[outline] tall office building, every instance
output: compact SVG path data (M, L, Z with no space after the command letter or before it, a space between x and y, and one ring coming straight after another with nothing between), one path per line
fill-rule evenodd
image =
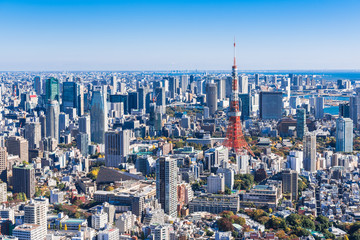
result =
M69 127L69 122L70 124L69 118L69 114L64 113L60 113L59 116L59 132L64 131Z
M305 134L303 144L303 165L305 170L311 172L316 172L316 136L314 133L310 133L310 132Z
M7 173L8 159L8 155L6 147L0 147L0 180L4 182L7 182Z
M339 116L343 117L344 118L350 118L350 103L345 103L343 104L339 104Z
M43 90L42 89L42 81L40 77L38 76L37 75L34 79L34 87L35 91L38 96L42 95Z
M155 88L155 94L154 92L155 98L157 107L158 106L166 106L166 105L165 88L163 87L159 87Z
M240 76L239 77L239 93L243 94L247 94L248 92L248 76L244 75Z
M209 107L209 111L210 115L214 115L217 110L217 98L218 100L217 93L217 85L213 83L208 83L206 86L206 97L207 107Z
M254 76L255 82L256 87L259 86L260 82L260 75L259 74L255 74Z
M353 121L355 127L358 128L359 123L360 123L359 119L360 115L360 88L357 88L356 91L356 95L352 97L350 97L350 117Z
M103 144L104 142L104 138L106 130L107 132L108 126L106 95L106 92L101 89L97 89L93 91L93 96L92 96L90 113L91 131L91 141L95 143Z
M47 225L47 214L49 202L48 198L42 197L40 198L31 199L30 203L24 206L24 223L32 224L36 224L42 226L46 231Z
M180 86L182 93L185 93L187 91L189 83L188 76L189 75L182 75L180 78Z
M39 120L41 128L41 139L42 139L47 136L46 133L46 116L43 111L42 113L41 111L40 117L39 115Z
M169 87L170 97L173 98L174 98L177 92L177 90L179 87L179 79L176 77L167 77L167 78L169 82Z
M283 104L282 97L282 92L261 92L260 95L260 110L260 118L264 120L278 120L282 118Z
M297 123L296 127L297 137L303 139L304 136L307 128L306 123L306 110L303 108L298 108L296 112Z
M126 158L129 153L129 147L131 134L131 130L118 130L114 131L110 131L105 133L105 162L106 166L111 167L117 167L122 163L126 162Z
M33 166L31 165L20 165L18 166L14 166L13 169L13 192L16 193L25 193L28 199L32 198L34 196L35 192L35 170Z
M315 100L315 118L318 119L322 119L324 116L324 97L316 97Z
M171 159L168 157L160 157L156 162L156 196L159 201L165 213L175 218L177 215L177 170L178 172L177 163L177 159Z
M219 100L221 100L225 98L226 98L226 84L225 79L218 79L216 80L215 81L215 82L217 86L217 96Z
M225 190L225 179L224 174L220 173L216 175L212 173L211 175L207 177L207 192L212 193L216 193L224 192Z
M22 162L23 161L28 161L28 141L25 139L21 137L17 136L12 136L7 139L6 144L8 154L17 155L18 155Z
M118 90L118 81L116 75L112 75L114 76L111 76L111 80L112 94L116 94Z
M57 101L53 100L55 101L50 101L47 103L46 112L46 136L49 137L56 139L59 143L59 119L60 109L58 101Z
M87 133L80 132L76 137L76 143L77 147L82 155L82 156L86 157L88 154L89 142L89 138Z
M87 134L89 139L88 140L89 144L91 141L91 130L90 115L85 115L79 118L79 132L81 133L85 133Z
M41 126L39 122L30 122L25 125L24 132L24 136L26 140L27 138L29 149L36 149L40 147L41 135Z
M138 101L139 99L138 105L139 109L144 110L145 113L146 111L146 96L148 92L148 88L144 87L139 87L137 93L138 91Z
M226 98L231 98L232 90L232 77L230 76L226 78L225 81L225 94Z
M139 96L138 92L129 92L128 95L129 102L128 106L129 110L129 113L131 113L131 110L134 109L136 110L139 109Z
M287 169L282 172L282 179L283 193L290 193L292 200L297 200L298 196L298 175L297 171Z
M1 182L0 185L0 203L8 202L7 195L7 186L6 182ZM2 218L1 214L2 216L1 209L0 211L0 215Z
M241 119L242 121L246 120L250 118L251 109L251 105L250 96L249 94L239 94L240 107L241 111Z
M353 121L349 118L343 118L341 117L336 120L336 151L339 152L353 152Z
M52 100L60 101L59 90L59 80L53 77L46 80L45 90L46 96L46 101L54 101Z
M83 86L75 82L63 82L62 103L63 110L64 112L66 108L75 108L77 109L77 113L80 117L83 113L84 111Z

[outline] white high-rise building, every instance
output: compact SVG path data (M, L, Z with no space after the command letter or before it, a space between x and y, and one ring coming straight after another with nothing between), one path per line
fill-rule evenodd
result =
M0 185L0 203L7 202L7 184L3 182L1 182Z
M114 131L110 131L105 133L105 162L106 166L111 167L117 167L122 163L126 162L126 158L129 153L129 149L131 133L131 130L118 130Z
M91 220L91 225L94 229L99 230L105 228L108 222L108 214L105 212L101 210L96 213L92 215Z
M56 139L58 142L59 140L59 116L60 110L58 102L54 100L55 101L51 101L47 104L46 113L46 132L47 136Z
M125 233L129 233L134 226L135 225L136 217L131 211L130 211L123 213L115 222L115 224L121 234Z
M240 75L242 76L239 76L239 93L246 94L248 94L248 76L244 75Z
M43 227L47 228L47 214L49 202L47 198L36 198L31 200L29 204L24 207L24 223L35 224L39 225Z
M215 175L216 174L211 174L207 179L207 191L210 193L215 193L224 192L225 190L225 178L223 174L219 174Z

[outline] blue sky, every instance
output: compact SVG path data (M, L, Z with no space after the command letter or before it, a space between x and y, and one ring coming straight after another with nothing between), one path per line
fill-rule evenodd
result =
M176 1L145 1L131 0L127 1L93 0L0 0L0 71L15 70L163 70L226 70L231 68L233 51L232 44L235 35L237 43L237 53L239 69L247 70L326 69L360 69L360 0L280 0L198 1L194 0Z

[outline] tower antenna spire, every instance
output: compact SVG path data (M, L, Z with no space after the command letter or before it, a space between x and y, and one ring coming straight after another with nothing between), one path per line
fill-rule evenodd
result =
M234 66L236 66L236 44L235 35L234 38Z

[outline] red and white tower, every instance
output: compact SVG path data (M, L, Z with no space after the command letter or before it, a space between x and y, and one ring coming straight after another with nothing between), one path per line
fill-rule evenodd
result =
M234 41L234 64L232 67L232 92L231 97L230 110L228 114L229 118L226 136L226 138L223 145L233 150L238 154L246 154L246 151L253 156L254 155L246 141L243 134L242 130L241 121L240 116L241 118L241 113L239 107L238 79L235 50L236 46Z

